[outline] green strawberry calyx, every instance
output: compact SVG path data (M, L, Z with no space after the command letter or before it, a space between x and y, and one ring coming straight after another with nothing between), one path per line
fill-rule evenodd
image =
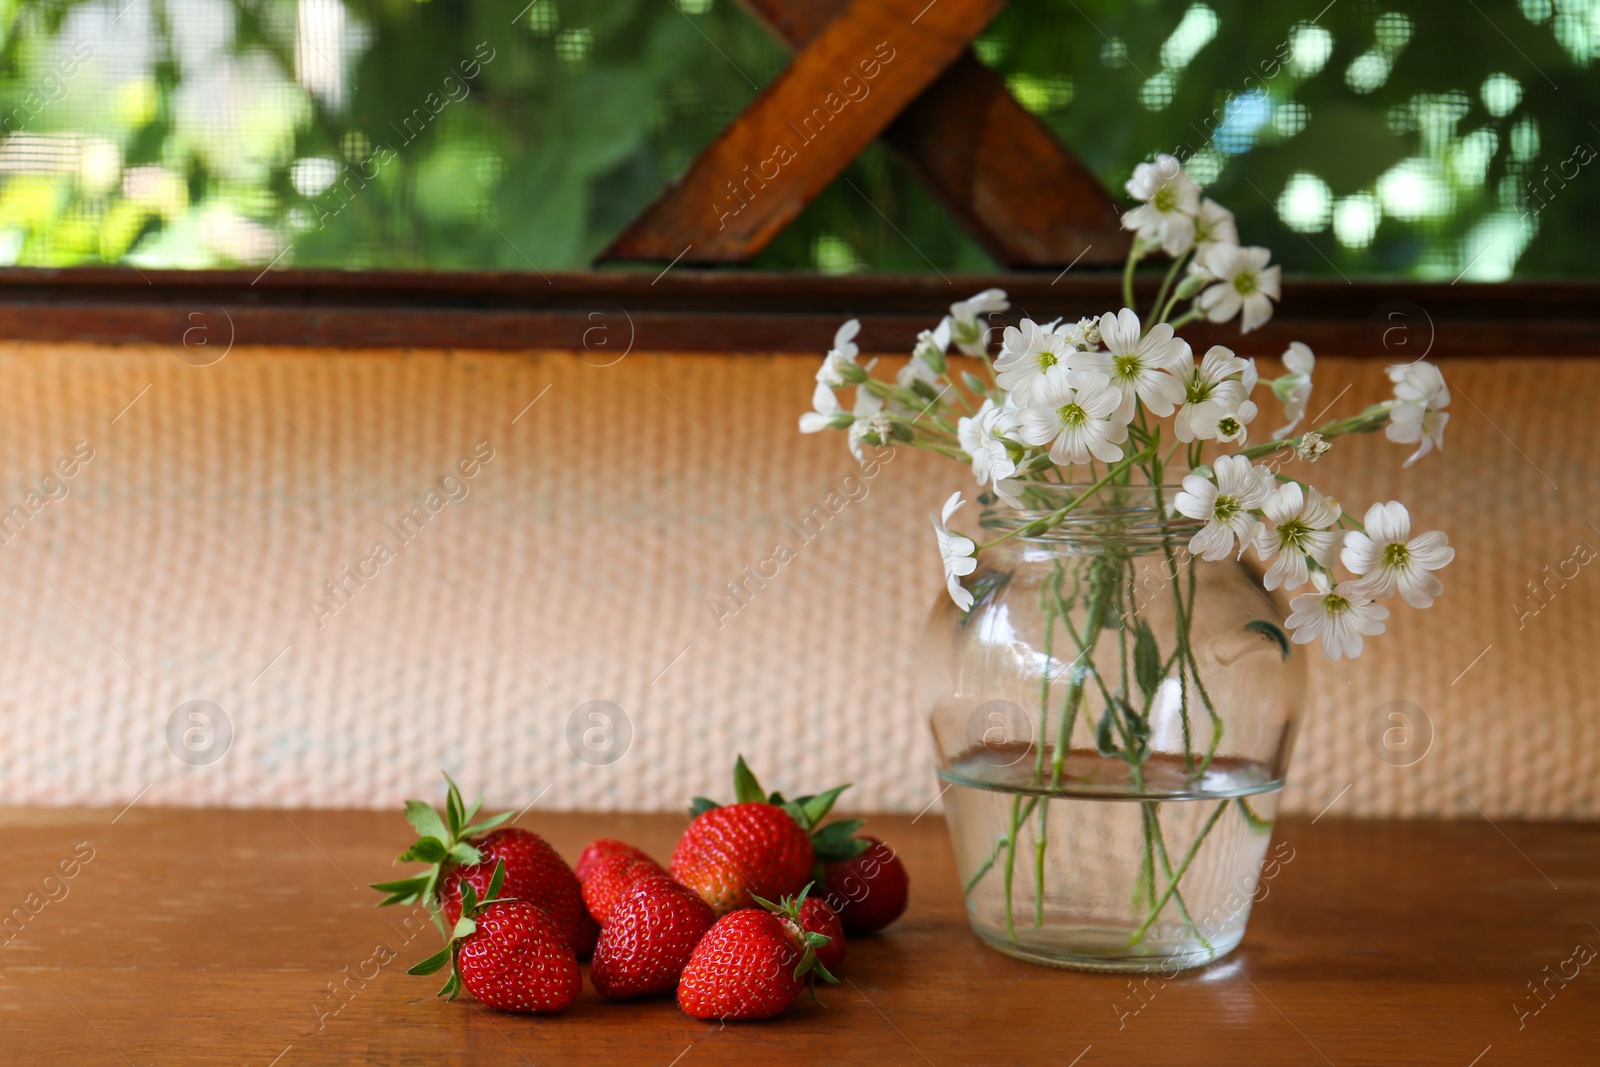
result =
M733 774L735 803L765 803L782 808L809 835L818 864L850 860L870 848L870 843L853 835L866 824L864 819L844 819L822 824L838 797L849 787L848 783L815 795L802 796L791 800L777 792L767 793L740 755L736 760ZM691 808L691 818L721 806L705 797L694 797Z
M782 920L789 936L801 953L794 974L796 981L805 980L811 992L812 998L816 1001L815 978L820 977L827 982L837 984L838 979L828 971L816 954L816 950L826 945L832 940L830 936L805 929L801 923L800 910L812 887L809 883L797 896L785 897L778 904L751 893L753 901Z
M429 865L426 871L400 880L372 883L371 887L387 895L378 906L422 903L427 906L441 932L445 932L440 910L439 883L451 867L474 865L483 862L482 854L468 840L502 824L512 817L512 813L504 813L473 823L482 805L482 798L467 808L455 783L446 772L447 793L443 816L424 800L406 800L405 818L419 835L416 841L396 859L396 863L422 862Z
M485 897L480 901L471 883L464 881L461 886L462 910L445 948L409 968L407 974L418 975L433 974L449 963L451 968L451 975L436 995L452 1001L459 995L462 987L459 965L459 953L463 941L477 930L477 918L491 905L508 902L511 898L499 897L505 876L504 860L497 860Z

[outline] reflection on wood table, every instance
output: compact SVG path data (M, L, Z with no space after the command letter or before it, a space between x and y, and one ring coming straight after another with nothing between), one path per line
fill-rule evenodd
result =
M408 977L404 967L437 949L436 933L408 930L403 909L376 910L366 883L392 876L391 858L410 841L398 814L315 811L146 809L135 806L112 822L115 811L0 809L8 862L0 869L0 1030L8 1063L94 1065L518 1064L952 1064L1153 1065L1440 1064L1458 1067L1595 1062L1600 985L1593 949L1600 941L1600 825L1282 821L1277 875L1265 884L1244 944L1228 959L1167 981L1055 971L1017 962L982 947L968 931L948 841L939 818L875 817L871 829L898 846L913 879L909 913L881 936L852 941L839 986L822 991L825 1008L802 1000L774 1022L720 1026L689 1019L671 1002L603 1003L588 985L573 1010L559 1017L512 1016L432 998L438 979ZM547 836L570 861L589 840L603 836L634 841L665 860L683 823L677 816L528 813L518 823Z

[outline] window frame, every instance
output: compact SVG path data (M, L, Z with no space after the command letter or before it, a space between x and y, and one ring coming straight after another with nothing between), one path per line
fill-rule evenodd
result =
M587 351L617 359L625 352L823 353L842 320L860 317L865 351L909 352L919 331L935 324L951 302L994 285L1008 291L1013 310L999 322L1092 314L1122 306L1120 277L1111 272L1079 270L1053 278L1046 274L824 276L672 268L659 272L589 272L517 273L305 270L233 271L146 271L117 267L0 269L0 336L10 341L180 346L279 346L342 349L418 349ZM1273 320L1244 336L1234 324L1195 323L1185 334L1199 351L1216 342L1248 356L1277 356L1295 339L1327 355L1367 356L1400 363L1428 356L1600 356L1600 281L1552 280L1449 284L1397 280L1286 279ZM1156 278L1139 278L1135 288L1142 308L1153 299Z

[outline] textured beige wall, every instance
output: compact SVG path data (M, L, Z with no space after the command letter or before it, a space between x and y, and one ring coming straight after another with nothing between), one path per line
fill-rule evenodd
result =
M918 811L937 795L914 688L913 636L941 583L925 515L967 476L918 454L895 457L743 610L716 620L707 602L853 472L841 438L797 435L815 361L795 358L634 355L603 368L568 354L339 353L236 349L214 367L186 366L170 349L10 345L0 351L0 510L20 502L79 440L95 454L0 552L0 801L122 805L148 787L141 803L385 805L432 790L441 764L505 802L565 808L662 808L695 792L723 794L733 753L741 750L778 785L796 788L854 779L853 806ZM1391 632L1354 664L1312 660L1313 696L1288 805L1299 812L1420 813L1595 817L1600 766L1600 567L1584 566L1533 615L1527 587L1585 543L1600 548L1600 439L1593 433L1600 361L1449 361L1456 398L1445 454L1402 472L1403 449L1376 438L1341 444L1317 472L1319 485L1355 506L1397 494L1459 548L1438 608L1400 612ZM200 698L224 708L236 736L219 762L189 767L170 752L165 731L174 708ZM631 720L632 750L611 766L579 762L565 739L572 711L588 700L613 700ZM1411 767L1382 763L1366 741L1369 717L1391 700L1420 706L1435 731L1431 750ZM1388 392L1376 362L1324 359L1313 404L1345 414ZM482 442L494 457L403 547L390 528ZM307 606L382 541L398 551L337 613Z

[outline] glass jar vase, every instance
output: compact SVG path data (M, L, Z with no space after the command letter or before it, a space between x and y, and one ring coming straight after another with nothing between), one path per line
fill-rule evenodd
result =
M1030 490L1029 510L991 509L982 516L987 540L1013 535L980 553L978 570L963 582L976 599L967 613L942 596L924 633L925 684L945 809L974 931L999 952L1050 965L1108 971L1173 971L1210 962L1234 948L1243 936L1289 763L1304 698L1306 651L1285 635L1282 609L1242 563L1195 560L1186 549L1196 525L1171 511L1178 486L1106 486L1043 535L1024 527L1071 502L1080 489Z

